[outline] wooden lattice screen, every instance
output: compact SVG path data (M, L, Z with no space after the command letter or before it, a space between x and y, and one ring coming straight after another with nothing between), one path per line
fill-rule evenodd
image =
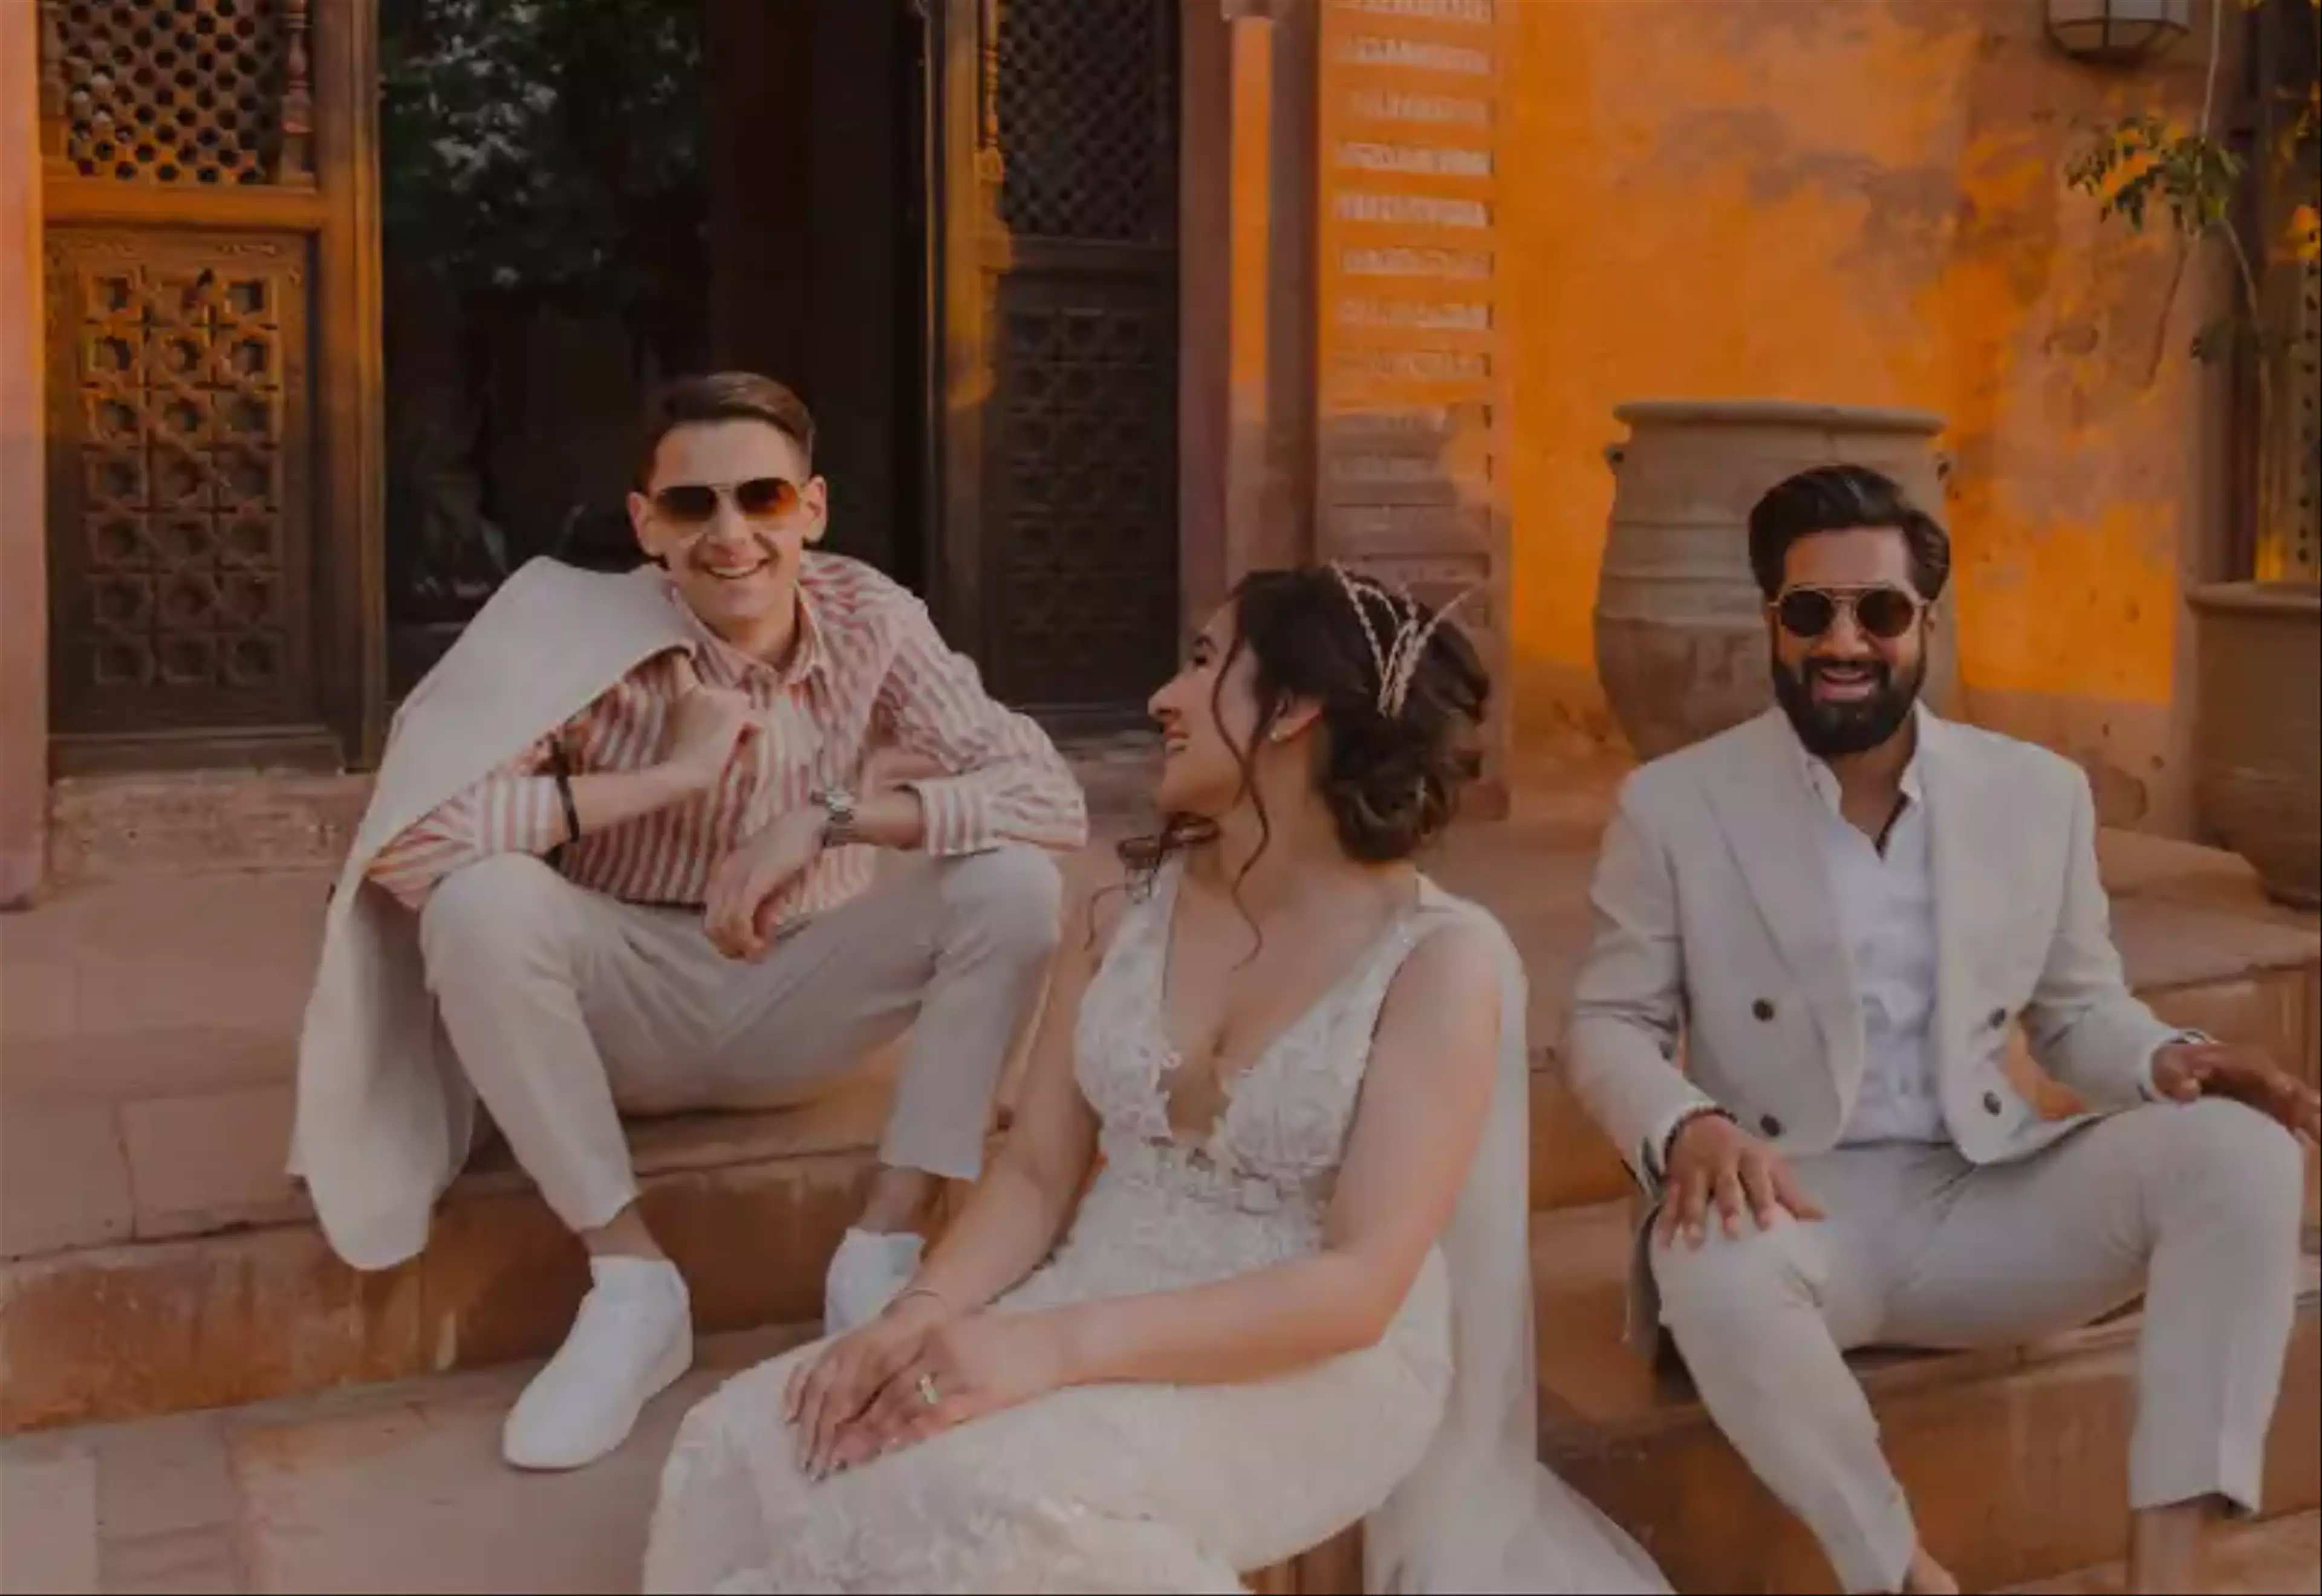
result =
M946 388L988 395L982 406L952 413L946 506L955 568L972 567L973 604L949 621L976 644L999 694L1056 716L1134 714L1175 653L1177 626L1177 239L1178 6L1175 0L955 0L946 13L951 89L966 91L946 117L952 169L953 355L972 369L946 373Z
M365 740L366 549L376 546L362 463L377 402L362 378L365 351L377 343L362 303L369 237L368 125L370 0L337 0L311 13L308 0L40 0L49 362L51 714L64 766L281 756L309 763L358 752Z

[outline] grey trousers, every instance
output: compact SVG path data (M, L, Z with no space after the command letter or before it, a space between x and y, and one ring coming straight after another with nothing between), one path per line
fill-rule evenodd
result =
M910 859L856 899L788 930L760 962L733 962L709 944L699 912L630 906L578 888L530 855L501 855L464 867L438 885L420 916L427 975L452 1043L482 1101L555 1213L573 1230L596 1229L616 1218L637 1195L619 1114L756 1108L799 1101L851 1071L870 1052L913 1026L880 1155L885 1164L964 1181L978 1175L1000 1075L1040 994L1059 933L1060 874L1053 859L1034 850L1010 848L955 859Z
M1975 1167L1952 1148L1888 1145L1839 1149L1796 1164L1802 1183L1830 1218L1725 1238L1714 1222L1701 1248L1650 1246L1662 1315L1711 1414L1766 1485L1810 1527L1850 1591L1896 1591L1918 1542L1910 1510L1880 1451L1874 1414L1841 1353L1868 1345L1947 1349L2007 1345L2073 1329L2144 1294L2130 1473L2132 1507L2144 1509L2219 1495L2244 1510L2258 1505L2264 1446L2294 1319L2304 1182L2299 1145L2289 1133L2237 1103L2146 1106L2103 1119L2019 1163Z

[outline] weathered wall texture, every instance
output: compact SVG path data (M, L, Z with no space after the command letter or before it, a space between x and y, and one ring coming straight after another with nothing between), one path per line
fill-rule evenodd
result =
M37 105L37 32L32 6L0 4L0 908L23 907L36 894L42 869L47 793L46 589L43 437L41 205Z
M2102 120L2141 107L2191 122L2202 100L2206 23L2167 60L2121 72L2075 65L2045 43L2043 0L1504 0L1518 14L1509 148L1527 153L1502 175L1504 356L1513 362L1515 431L1511 470L1516 710L1525 741L1614 737L1594 680L1590 617L1613 485L1600 451L1622 434L1612 406L1639 397L1769 397L1924 407L1947 416L1962 672L1971 717L2063 750L2089 768L2107 822L2169 832L2189 826L2179 589L2216 529L2218 384L2185 353L2218 285L2196 266L2162 324L2175 246L2131 240L2065 185L2062 169Z

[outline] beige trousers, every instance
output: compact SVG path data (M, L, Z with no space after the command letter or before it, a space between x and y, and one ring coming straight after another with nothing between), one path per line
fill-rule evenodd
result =
M1879 1450L1874 1414L1841 1352L1867 1345L1975 1349L2061 1334L2144 1295L2130 1466L2132 1506L2140 1509L2220 1495L2244 1510L2258 1505L2263 1450L2294 1316L2304 1179L2299 1144L2278 1126L2235 1102L2208 1099L2191 1106L2153 1105L2111 1116L2018 1163L1973 1167L1950 1147L1886 1145L1844 1148L1797 1163L1796 1174L1830 1218L1723 1239L1714 1224L1703 1247L1650 1247L1662 1315L1712 1415L1762 1481L1813 1530L1849 1591L1896 1591L1918 1540L1909 1509Z
M613 1220L637 1195L619 1114L753 1108L798 1101L850 1071L869 1052L913 1026L880 1156L886 1164L964 1181L978 1175L1000 1074L1042 989L1059 932L1060 872L1045 853L1011 848L948 860L910 859L857 898L796 926L755 963L728 960L708 943L698 911L634 907L579 888L530 855L501 855L464 867L438 885L420 917L426 972L451 1041L483 1103L560 1219L578 1231Z

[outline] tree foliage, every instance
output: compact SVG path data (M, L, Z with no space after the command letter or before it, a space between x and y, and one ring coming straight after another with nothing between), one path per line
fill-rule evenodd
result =
M382 0L381 148L383 221L390 248L465 287L631 312L648 306L669 278L672 258L700 250L703 64L699 8L694 0Z

